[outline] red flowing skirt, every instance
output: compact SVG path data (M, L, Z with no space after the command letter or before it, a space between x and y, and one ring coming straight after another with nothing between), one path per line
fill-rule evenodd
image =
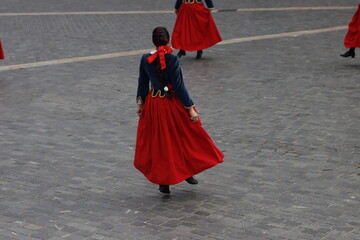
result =
M179 183L190 177L216 165L223 162L224 155L215 145L211 138L203 128L200 120L194 123L190 120L190 116L188 110L184 108L181 102L175 95L170 99L167 97L153 96L153 89L147 97L141 117L139 118L134 161L134 165L152 183L164 185L171 185Z
M0 41L0 59L5 59L5 58L2 46L1 39Z
M344 42L345 47L347 48L351 48L355 47L360 48L360 3L356 12L348 26L348 32L345 37Z
M196 51L208 48L214 45L222 40L219 32L217 28L214 20L209 10L205 7L203 3L198 3L194 2L196 3L190 4L182 3L182 4L178 11L177 16L172 35L172 47L176 49L181 49L187 51Z

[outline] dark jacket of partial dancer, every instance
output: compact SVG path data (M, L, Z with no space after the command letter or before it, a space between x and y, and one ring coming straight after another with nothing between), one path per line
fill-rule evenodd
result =
M175 9L179 9L183 1L184 2L189 4L197 2L198 3L202 2L202 0L177 0L175 4ZM214 8L214 4L213 4L212 0L205 0L205 2L208 8Z

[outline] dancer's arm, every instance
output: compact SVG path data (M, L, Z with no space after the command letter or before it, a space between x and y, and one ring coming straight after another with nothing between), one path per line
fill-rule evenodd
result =
M190 97L188 92L185 86L185 84L183 80L182 71L180 65L180 61L178 57L176 57L173 64L171 66L171 83L177 96L185 108L188 109L190 116L190 120L194 122L198 121L199 117L198 113L195 111L194 107L194 103Z
M177 0L174 7L175 8L175 12L177 12L177 11L180 7L182 3L182 0Z
M207 6L210 11L214 9L214 5L212 1L213 0L205 0Z
M174 60L172 65L171 63L170 76L170 80L176 94L176 95L184 106L185 108L189 109L193 107L194 107L194 103L190 97L185 85L183 78L182 71L180 65L180 60L178 57L174 57Z
M145 61L145 57L147 56L144 55L141 60L140 66L139 68L139 72L138 85L136 103L137 101L137 109L136 113L140 116L142 112L143 105L146 97L149 91L149 78L144 68Z

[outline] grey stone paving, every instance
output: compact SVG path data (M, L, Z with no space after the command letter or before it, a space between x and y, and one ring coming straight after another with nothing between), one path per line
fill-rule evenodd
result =
M226 155L225 162L199 175L200 184L194 187L184 183L173 186L171 196L165 197L132 166L137 120L135 113L135 97L139 56L134 56L0 72L0 240L22 240L101 239L106 240L229 239L350 240L360 239L359 199L360 157L359 125L360 67L359 58L343 59L337 55L345 50L342 43L346 30L325 33L216 46L205 51L202 61L195 61L193 52L181 60L188 89L196 103L206 129ZM0 17L0 36L7 51L8 60L0 62L0 66L31 62L150 48L151 29L160 24L171 29L176 16L170 14L153 15L23 16ZM214 14L223 38L227 39L346 25L355 10L228 13ZM173 4L164 5L169 1L60 1L38 0L33 2L4 0L0 12L85 11L171 9ZM353 1L240 1L216 2L217 8L355 5Z
M109 53L142 49L147 49L152 47L148 40L148 35L142 33L151 31L156 26L162 25L172 30L175 19L175 14L152 14L140 15L134 14L132 15L80 15L38 16L0 16L1 37L7 52L7 61L0 64L7 65L67 58L88 56ZM315 29L347 25L354 10L297 11L218 13L214 15L223 38L228 39L278 33L298 31L306 29ZM118 8L118 4L101 4L108 7L115 6L111 9L88 9L93 11L108 10L139 10L139 3L135 9L132 4L124 5L124 9ZM243 7L234 3L225 5L220 0L218 8L223 9ZM84 11L88 8L80 9L74 6L70 7L63 2L63 7L69 7L68 11ZM151 1L144 1L143 10L156 9L159 4L155 4L154 9L147 6ZM49 3L39 9L46 11L56 11L45 6L55 7ZM21 12L26 11L29 4L17 9ZM167 11L172 9L172 4L163 4ZM253 7L267 7L269 4L254 4ZM16 12L9 6L4 12ZM331 18L319 17L320 12L325 16L331 14ZM59 11L66 11L59 7ZM34 3L30 6L39 6ZM35 9L31 12L39 12Z
M0 12L47 12L70 11L112 11L135 10L167 10L172 9L175 1L163 0L148 1L144 0L131 1L127 0L106 0L102 1L92 0L88 0L84 2L84 0L64 0L60 1L54 0L32 0L31 2L22 0L2 0L2 4L0 7ZM296 0L279 1L273 0L270 1L266 0L241 0L243 1L235 0L224 0L222 1L216 1L216 8L221 9L246 8L259 7L293 7L316 6L353 6L357 4L352 0L342 0L341 2L337 0L326 0L328 1L321 0L317 1L309 0L304 0L300 1Z

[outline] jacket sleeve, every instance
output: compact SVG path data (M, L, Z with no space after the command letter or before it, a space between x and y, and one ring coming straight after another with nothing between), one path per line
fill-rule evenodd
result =
M205 0L206 4L209 9L213 9L214 8L214 4L213 4L212 0Z
M175 9L179 9L182 3L182 0L176 0L175 6L174 7Z
M194 107L194 103L190 97L183 80L182 71L180 65L180 61L178 57L175 57L175 62L172 66L171 71L171 82L176 95L184 106L184 107L190 109L188 108Z
M138 84L137 94L137 98L136 100L138 104L143 104L145 101L145 99L149 91L149 77L146 72L144 68L145 60L145 56L143 56L140 63L139 73Z

